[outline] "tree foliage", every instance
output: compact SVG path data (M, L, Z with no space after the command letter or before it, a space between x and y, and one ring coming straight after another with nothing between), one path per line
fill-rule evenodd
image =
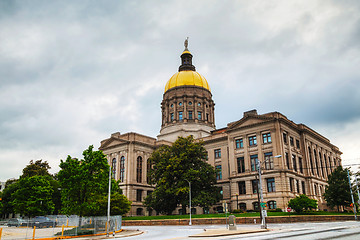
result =
M317 202L317 200L311 199L307 196L304 194L300 195L295 198L290 200L288 204L289 207L293 209L297 212L301 212L305 210L316 209L318 205Z
M50 169L50 167L47 161L38 160L34 162L32 159L29 164L23 169L23 173L21 177L20 178L26 177L39 176L49 176L51 175L48 170Z
M2 193L2 205L1 214L3 215L7 215L15 212L14 210L14 206L15 194L14 194L17 190L19 186L18 182L19 181L14 179L10 179L6 181L5 187Z
M328 185L325 189L324 197L327 202L327 205L331 207L332 208L336 206L337 206L338 212L340 206L348 206L352 203L347 171L347 170L342 168L342 166L338 166L328 177L328 182L327 180Z
M149 160L153 168L149 172L149 176L150 182L156 186L152 194L147 196L145 200L145 205L150 209L154 209L158 212L166 214L170 214L175 210L177 206L181 204L184 212L186 212L186 207L189 203L189 181L191 184L192 206L196 206L207 207L213 205L221 199L220 188L216 187L216 173L215 168L206 162L207 156L207 152L203 146L203 142L195 142L192 136L185 138L180 137L174 142L172 146L163 146L153 152Z
M69 215L74 214L81 216L102 215L106 215L106 211L101 211L102 208L101 201L106 198L108 191L108 182L109 166L106 158L102 151L93 151L93 146L89 146L83 153L84 160L79 160L70 156L65 161L61 160L60 167L61 169L57 175L61 190L62 208L62 212ZM122 193L117 184L114 180L112 183L112 193L118 192L120 194ZM126 207L124 211L127 212L129 207ZM124 196L123 200L128 199Z
M15 191L14 196L13 204L15 212L29 217L33 217L39 215L43 215L52 214L55 208L55 206L52 200L53 192L53 188L50 182L51 178L50 176L36 176L21 178L18 183L18 189Z
M112 194L111 192L110 203L110 214L113 215L123 215L130 211L131 205L131 201L128 200L127 197L119 192L113 192ZM99 208L91 214L94 216L103 216L107 214L107 212L108 196L102 196L101 198L97 199L97 200L99 207Z

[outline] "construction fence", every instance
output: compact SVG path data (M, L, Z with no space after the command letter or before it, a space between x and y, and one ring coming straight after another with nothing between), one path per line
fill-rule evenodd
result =
M14 225L14 222L8 221L7 226L0 226L0 240L34 239L49 238L54 237L58 238L71 236L94 235L101 235L107 233L107 228L110 235L121 230L122 222L122 216L111 216L109 223L106 216L82 217L76 216L52 215L52 216L29 218L31 219L17 219L18 226Z

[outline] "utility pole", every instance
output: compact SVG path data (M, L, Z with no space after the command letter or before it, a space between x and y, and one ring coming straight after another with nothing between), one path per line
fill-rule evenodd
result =
M189 210L190 214L189 212L190 216L189 225L191 226L192 225L191 214L191 182L185 179L189 184Z
M356 174L355 173L355 178L357 191L358 197L358 203L360 206L360 197L358 183Z
M259 181L260 198L261 203L260 201L259 205L260 203L260 210L262 215L261 226L262 229L267 229L266 220L266 215L264 214L266 210L265 209L263 205L263 192L262 185L261 172L261 168L260 161L258 161L258 165Z
M347 173L349 182L350 190L352 200L354 215L356 221L357 219L356 210L356 206L355 206L353 194L352 189L350 176L349 171L347 168Z

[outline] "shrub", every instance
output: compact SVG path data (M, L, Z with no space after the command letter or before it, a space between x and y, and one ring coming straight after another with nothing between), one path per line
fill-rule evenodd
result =
M317 204L317 200L311 199L307 196L304 194L300 195L295 198L290 200L288 204L289 208L290 207L298 213L302 212L305 210L312 209L316 209L318 205Z

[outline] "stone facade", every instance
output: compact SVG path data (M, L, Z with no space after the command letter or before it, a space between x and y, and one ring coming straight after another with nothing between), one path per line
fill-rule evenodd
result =
M211 135L202 139L208 152L209 158L209 163L217 168L221 169L222 173L218 183L222 186L224 199L230 204L232 209L238 209L249 210L258 208L257 180L258 174L256 162L260 161L262 168L262 187L264 195L264 199L268 204L268 208L278 208L285 209L289 200L301 194L305 194L312 198L317 199L321 210L327 209L326 203L322 196L324 192L328 175L333 171L335 167L341 164L341 153L337 147L331 144L329 140L302 124L297 124L286 118L283 114L276 112L260 115L255 111L245 112L243 118L238 121L229 123L226 128L213 131Z
M222 187L223 201L212 208L210 212L223 211L222 204L227 203L230 209L255 210L259 208L257 182L258 175L257 162L259 161L263 170L262 185L264 200L268 205L268 209L280 208L285 210L289 200L303 193L312 198L317 199L321 210L327 209L326 204L322 196L324 192L328 175L333 171L335 167L341 165L341 151L326 138L303 124L296 124L281 113L275 112L259 115L256 110L245 112L243 118L237 121L229 123L225 128L215 129L214 101L206 79L196 72L192 62L192 56L187 47L181 56L182 64L179 68L179 72L172 77L166 85L161 105L162 115L162 123L160 135L154 138L135 133L113 133L110 138L102 141L99 149L104 152L113 168L113 177L117 180L121 180L120 186L124 193L133 203L129 215L152 215L143 206L143 200L154 189L147 181L148 159L153 151L160 146L165 144L169 145L176 140L178 136L184 137L192 135L197 139L204 141L205 147L208 152L208 162L220 171L218 177L218 185ZM201 209L197 208L197 213L202 213Z

